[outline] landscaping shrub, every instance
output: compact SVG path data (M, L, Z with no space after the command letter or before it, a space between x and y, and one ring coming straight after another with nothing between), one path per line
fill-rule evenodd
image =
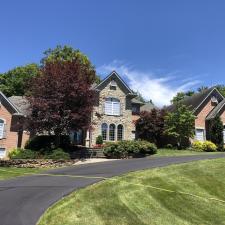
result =
M103 149L103 153L108 157L115 158L126 158L129 156L136 156L150 154L154 154L157 152L157 148L155 144L145 141L121 141L117 142L111 142L106 144Z
M45 155L45 159L61 160L69 160L70 158L70 157L69 153L65 152L63 149L59 148L52 150L52 152Z
M206 141L204 142L203 143L203 151L208 152L213 152L217 151L217 146L213 143L210 141Z
M203 142L199 141L194 141L192 145L192 149L195 151L202 152L203 150Z
M164 147L168 149L173 149L174 148L172 144L168 144Z
M8 155L10 159L35 159L39 158L39 157L38 153L29 149L26 149L17 148L13 149L12 151L10 151Z
M36 150L34 151L39 151L43 152L51 150L55 148L55 136L53 135L43 135L39 136L36 136L31 139L26 143L25 148L27 149ZM62 148L68 150L70 149L70 137L66 135L65 136L61 136L60 144L60 148Z
M195 141L192 145L193 150L201 152L205 151L206 152L213 152L217 151L217 146L213 143L210 141L200 142L202 141Z
M99 135L98 137L97 135L96 141L96 145L102 145L103 143L103 139L101 135Z

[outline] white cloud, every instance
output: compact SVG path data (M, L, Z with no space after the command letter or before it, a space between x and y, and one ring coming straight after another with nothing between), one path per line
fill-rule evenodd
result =
M145 99L149 100L151 99L154 103L156 105L160 107L170 104L170 100L175 96L177 92L185 91L189 90L194 87L201 82L194 77L189 77L187 80L187 76L182 76L180 72L169 73L163 75L157 74L150 72L145 72L134 69L133 67L115 59L112 63L103 65L97 68L97 72L102 75L107 75L114 70L126 81L131 89L135 91L139 91Z

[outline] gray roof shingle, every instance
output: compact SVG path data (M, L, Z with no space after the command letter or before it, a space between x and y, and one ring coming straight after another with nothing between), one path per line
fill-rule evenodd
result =
M225 105L225 99L219 103L208 115L206 118L206 120L210 120L215 118L218 113L222 110Z
M27 97L21 96L12 96L8 98L11 103L17 108L20 113L24 115L28 115L29 111L28 108L29 110L29 103L27 99L25 98Z
M218 90L214 87L213 87L199 93L197 93L189 97L185 97L181 102L183 104L189 107L189 109L195 112L196 110L207 97L210 93L214 91L221 95L221 102L224 99ZM165 108L165 109L171 112L174 111L176 106L173 104L171 105Z

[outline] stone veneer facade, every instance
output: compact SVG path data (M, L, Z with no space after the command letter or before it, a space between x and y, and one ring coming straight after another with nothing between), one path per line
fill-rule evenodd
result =
M115 142L117 139L117 126L120 124L124 125L123 126L123 140L133 140L135 137L135 126L132 115L132 109L131 98L127 96L125 90L123 90L123 86L119 84L118 80L116 83L116 90L111 90L110 87L110 82L107 82L107 83L103 89L99 92L98 97L98 101L95 107L94 108L92 116L92 128L89 137L91 138L86 140L86 146L88 146L93 147L96 143L96 139L100 134L101 136L101 126L104 122L105 123L109 126L111 124L115 124L116 127L115 132ZM120 108L121 112L119 116L111 115L106 115L104 111L105 98L108 98L106 97L111 97L116 98L120 100ZM109 139L109 130L108 128L107 136Z

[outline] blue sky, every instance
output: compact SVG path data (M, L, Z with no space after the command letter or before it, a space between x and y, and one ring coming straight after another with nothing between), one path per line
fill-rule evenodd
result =
M42 56L43 51L49 48L53 48L58 44L66 44L79 49L87 55L96 67L99 74L103 76L109 73L111 69L116 69L133 89L138 89L146 98L150 98L159 105L167 104L173 95L178 91L183 91L205 85L212 85L225 82L225 1L191 0L115 0L111 1L101 0L40 0L36 1L26 0L15 1L9 0L0 3L0 72L4 72L11 68L33 62L39 62Z

